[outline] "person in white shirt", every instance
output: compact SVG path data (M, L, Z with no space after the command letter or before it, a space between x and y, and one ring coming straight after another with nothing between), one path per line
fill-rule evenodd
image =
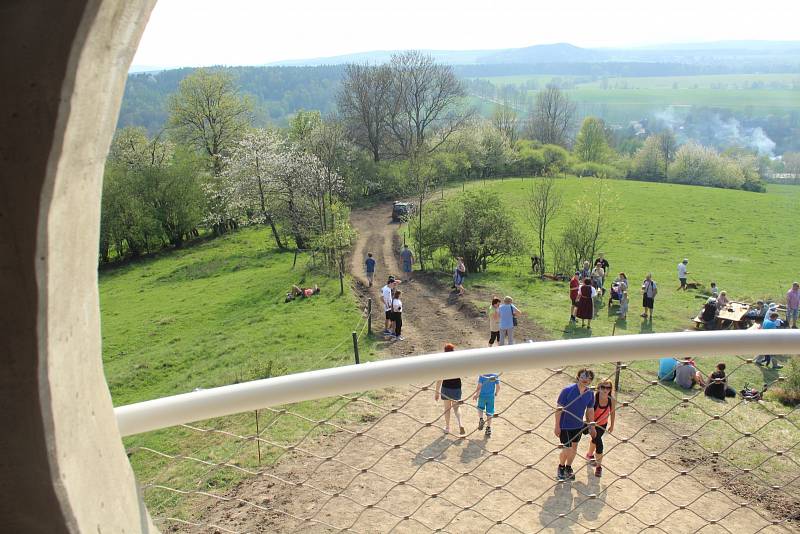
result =
M687 271L688 259L684 258L682 262L677 265L677 270L678 276L680 283L678 290L687 290Z
M393 277L389 277L386 285L381 290L385 314L385 328L382 334L389 335L394 335L394 330L392 309L393 293L395 288L399 282Z

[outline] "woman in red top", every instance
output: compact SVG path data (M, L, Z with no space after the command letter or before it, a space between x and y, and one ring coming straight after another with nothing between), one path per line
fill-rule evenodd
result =
M615 421L616 403L613 393L613 386L610 380L606 379L601 381L595 394L594 415L596 426L596 436L591 440L586 458L589 462L596 465L595 472L596 477L602 477L602 461L604 449L604 445L602 438L605 432L613 432Z
M575 315L577 306L578 294L579 286L580 288L579 272L576 271L574 275L570 280L570 286L569 284L570 294L570 300L571 304L570 311L570 321L574 323L577 321Z

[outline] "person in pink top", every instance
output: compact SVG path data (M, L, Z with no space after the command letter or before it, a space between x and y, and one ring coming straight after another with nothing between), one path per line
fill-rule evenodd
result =
M800 308L800 283L794 282L791 288L786 295L786 306L787 304L786 319L790 328L797 329L798 311Z

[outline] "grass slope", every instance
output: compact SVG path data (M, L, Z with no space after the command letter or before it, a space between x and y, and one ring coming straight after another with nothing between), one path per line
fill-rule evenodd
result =
M357 301L350 290L339 296L339 281L309 267L309 256L299 256L296 269L292 269L293 254L276 250L266 229L247 228L225 237L102 272L99 280L105 372L115 406L248 380L352 363L352 332L364 326ZM217 469L193 461L169 459L152 452L191 457L215 463L231 461L247 469L259 466L257 444L219 433L223 431L242 436L256 435L254 412L202 422L196 426L212 432L199 432L182 426L125 438L133 466L142 484L224 491L244 475L231 469ZM335 415L344 402L338 399L294 404L290 416L271 409L260 413L261 437L270 442L285 444L296 441L301 435L323 433L312 421L345 416L344 412ZM156 514L182 515L190 503L174 494L153 487L144 493L149 507ZM291 284L310 286L317 282L322 293L309 299L283 303ZM277 458L283 450L261 443L261 466ZM372 343L364 337L361 341L361 361L374 357Z

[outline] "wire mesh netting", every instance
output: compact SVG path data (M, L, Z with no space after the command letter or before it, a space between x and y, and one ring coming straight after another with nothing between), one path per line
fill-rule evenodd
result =
M451 412L450 433L445 433L444 405L434 399L434 384L370 391L235 415L128 438L129 454L151 513L163 531L212 532L637 532L795 532L800 518L800 414L795 408L738 396L720 402L704 396L701 389L685 390L673 382L658 381L654 361L628 365L597 364L594 384L619 372L615 427L605 434L601 473L586 456L590 435L580 435L573 480L557 481L556 472L562 447L554 432L556 401L561 390L573 381L577 368L533 370L501 374L491 434L480 428L475 398L477 377L462 377L461 426ZM755 375L771 386L783 381L776 371L756 366L751 358L728 358L727 383L742 386ZM706 380L717 360L699 360L698 366Z

